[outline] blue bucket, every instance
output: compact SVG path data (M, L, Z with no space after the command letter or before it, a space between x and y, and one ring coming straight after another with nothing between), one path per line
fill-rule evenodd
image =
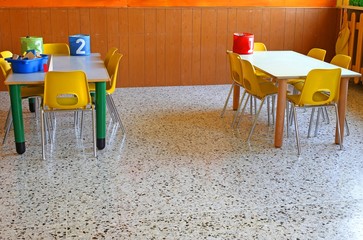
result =
M70 55L75 56L83 56L90 55L91 51L90 50L90 35L78 34L77 35L73 35L69 36Z

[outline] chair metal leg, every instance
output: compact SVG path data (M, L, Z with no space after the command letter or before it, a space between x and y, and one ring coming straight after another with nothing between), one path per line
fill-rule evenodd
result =
M296 140L298 151L298 155L302 154L301 153L301 148L299 138L300 138L299 135L298 125L297 116L296 110L295 106L293 106L293 110L294 122L295 128Z
M347 120L347 118L345 118L345 122L346 134L348 137L350 134L350 132Z
M238 107L236 111L235 112L231 126L233 127L231 128L234 128L238 117L239 113L241 109L244 98L246 94L249 94L245 91L244 91L239 101ZM248 95L246 100L247 102L249 98Z
M267 112L268 122L268 126L270 126L271 119L270 118L270 110L271 112L270 107L270 100L268 96L267 98Z
M321 111L323 116L324 114L324 112L322 108L320 106L317 111L317 116L315 129L314 136L315 138L317 135L318 130L320 121L320 115Z
M336 115L337 129L339 142L340 146L340 150L342 150L343 149L342 140L341 134L340 123L338 111L338 107L337 104L334 104Z
M48 143L48 140L51 145L52 143L52 132L54 129L54 127L55 123L53 123L53 119L55 121L54 113L50 112L44 112L45 123L46 125L45 130L48 136L47 141Z
M44 116L45 114L43 109L42 108L40 114L41 114L40 118L41 116L41 135L42 151L42 157L44 161L45 159L45 127Z
M235 83L233 82L230 89L225 102L223 109L220 116L221 118L223 117L227 106L232 92L235 85Z
M290 109L290 103L291 102L287 101L286 106L286 132L287 138L289 138L289 134L290 122L291 120L289 116L290 114L289 107Z
M330 122L329 115L327 109L327 107L323 107L322 109L324 118L322 119L326 120L327 124L331 123Z
M106 99L108 99L110 103L110 105L112 109L112 110L116 116L117 119L119 124L120 124L121 129L124 134L126 133L124 126L118 112L115 104L113 99L111 95L106 95Z
M93 144L94 156L97 157L97 151L96 140L97 142L96 137L96 121L95 110L93 106L92 107L92 123L93 139Z
M276 97L274 94L272 97L272 123L274 126L275 122L275 103Z
M117 110L115 110L111 101L109 97L106 97L106 104L108 112L111 118L112 119L110 120L116 124L120 123L119 122L119 120L116 113L114 112Z
M306 137L310 138L310 136L312 125L313 120L315 112L315 108L312 108L310 119L309 124L308 132L308 136Z
M80 138L82 138L83 130L83 125L84 111L81 111L81 115L80 126Z
M8 124L9 124L10 118L12 118L11 109L10 107L7 114L7 116L6 121L4 127L4 131L6 129Z
M8 112L7 118L5 124L5 133L3 139L2 145L4 145L6 141L8 135L10 131L12 124L12 119L11 108Z
M244 92L244 94L241 99L240 102L239 106L235 114L235 117L232 124L232 127L237 128L238 128L240 122L243 115L243 114L248 102L252 97L249 93L245 101L242 108L242 103L246 92ZM240 117L237 115L241 115Z
M261 111L263 105L265 101L265 98L263 98L262 100L261 98L261 103L257 112L255 116L254 121L249 133L247 140L247 142L249 142L253 132L257 123L258 117Z

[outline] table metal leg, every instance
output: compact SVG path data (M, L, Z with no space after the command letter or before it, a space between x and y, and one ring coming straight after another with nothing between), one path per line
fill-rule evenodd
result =
M22 106L21 89L21 85L10 85L9 87L10 93L10 97L12 113L13 121L14 132L16 148L17 153L22 154L24 153L26 149L25 144L24 129L24 125L22 111Z
M97 138L97 148L101 150L105 148L106 142L106 83L104 82L97 82L96 85L96 122L97 134L96 132Z

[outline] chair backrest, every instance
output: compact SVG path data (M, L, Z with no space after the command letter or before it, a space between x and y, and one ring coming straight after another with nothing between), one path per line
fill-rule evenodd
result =
M13 55L11 51L6 51L8 50L4 51L1 51L0 53L0 57L5 58L11 58Z
M227 50L228 60L229 58L230 68L231 80L242 86L243 86L243 73L241 64L240 60L241 60L240 56L236 53L233 52L229 50Z
M112 94L115 90L117 82L117 80L119 65L120 61L123 56L122 54L118 53L114 53L111 57L107 66L107 70L110 76L111 80L107 87L107 92L108 94Z
M67 43L44 43L43 46L43 53L46 54L51 54L66 55L70 55L70 49Z
M343 68L349 69L351 62L351 57L347 55L342 54L339 54L335 55L332 59L330 63Z
M43 106L44 108L48 107L50 109L72 109L85 108L91 103L91 99L88 86L86 75L83 71L78 71L62 72L52 71L46 73L44 81L44 91Z
M297 102L298 105L321 105L328 104L332 102L337 102L339 97L340 82L341 76L341 71L340 67L335 69L314 69L309 72L307 76L303 87L299 96L299 100Z
M5 79L11 71L11 67L10 63L5 60L4 58L0 58L0 64L1 72L4 78Z
M261 42L254 42L254 51L267 51L267 48L265 44Z
M258 78L256 75L256 72L254 67L249 61L241 59L243 60L241 60L243 72L243 77L244 87L247 92L251 94L259 97L262 98L264 97L264 94L260 86Z
M318 48L313 48L308 52L307 56L309 56L316 59L323 61L325 60L326 52L326 50Z
M118 51L118 48L114 47L113 47L109 49L105 56L104 60L104 64L107 68L108 64L108 63L112 55Z

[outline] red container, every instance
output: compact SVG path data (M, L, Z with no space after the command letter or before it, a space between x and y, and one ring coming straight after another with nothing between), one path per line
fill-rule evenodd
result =
M233 52L240 54L251 54L253 53L254 39L254 35L250 33L234 33L233 40Z

